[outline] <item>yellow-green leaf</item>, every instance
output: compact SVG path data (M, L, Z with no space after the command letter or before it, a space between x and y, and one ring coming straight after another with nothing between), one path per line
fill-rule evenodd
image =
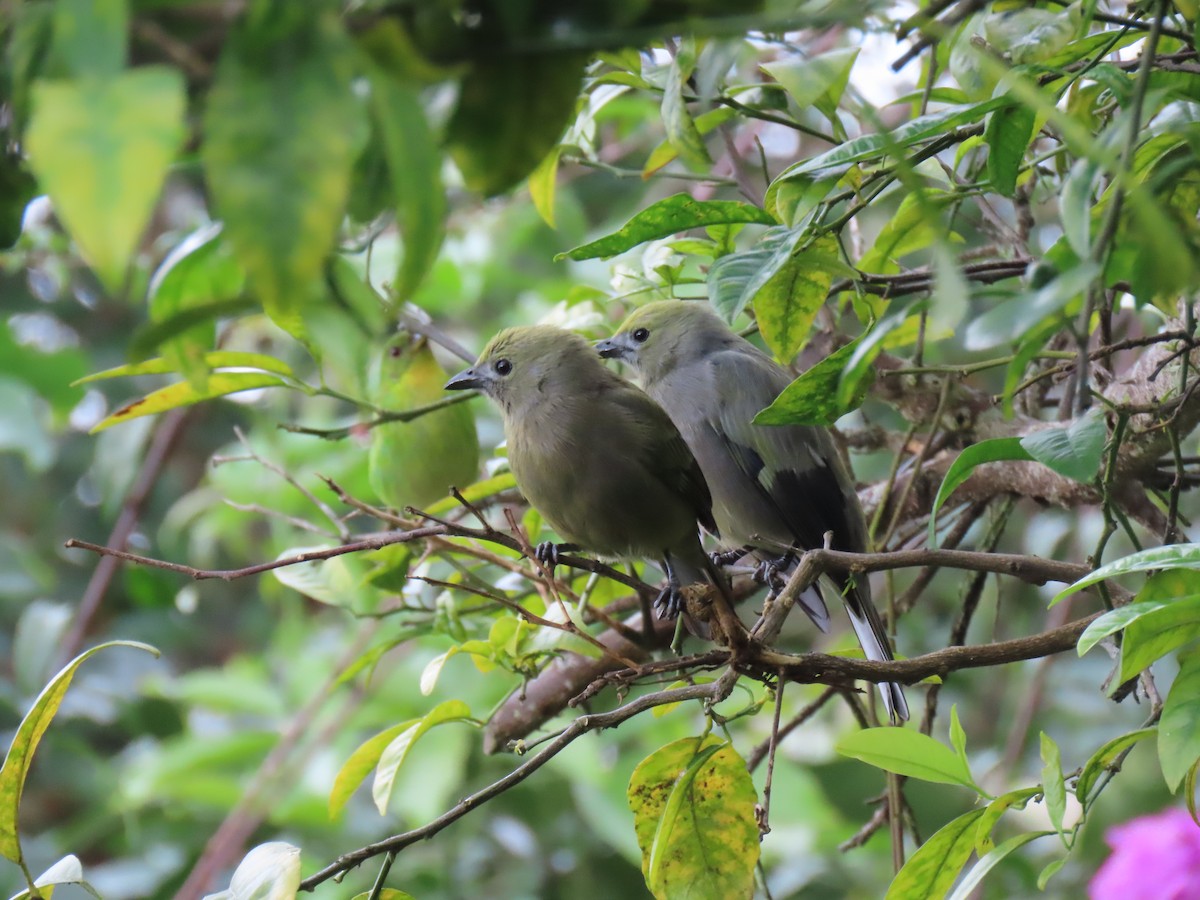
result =
M23 858L19 840L18 823L18 811L25 780L35 751L43 735L54 717L79 666L93 654L110 647L123 646L141 649L158 656L160 651L147 644L130 641L112 641L91 648L77 656L55 675L38 696L22 720L13 739L0 772L0 855L14 862L21 862Z
M670 743L643 760L634 771L628 790L628 801L635 818L635 829L642 852L642 866L648 887L658 899L675 898L730 900L753 895L754 870L759 854L759 835L754 816L756 793L745 764L732 746L710 735L706 738L689 738Z
M953 819L930 837L908 860L892 882L885 896L885 900L925 900L936 897L944 897L958 876L974 849L977 823L984 814L984 809L976 809Z
M365 109L353 88L358 56L337 12L325 4L316 12L309 5L257 0L235 26L225 44L207 100L201 156L215 210L225 223L225 234L249 276L250 285L275 323L301 340L307 338L302 309L314 296L327 255L333 250L348 195L353 164L366 137Z
M345 762L335 777L329 800L329 812L331 820L336 818L342 811L349 798L370 772L377 764L383 752L395 738L420 721L419 719L411 719L385 729L360 745Z
M801 251L789 256L787 260L755 294L752 302L763 338L778 360L785 364L791 360L806 341L814 318L824 303L835 274L845 268L839 257L837 238L828 234Z
M33 114L24 139L31 166L69 232L105 287L115 294L122 289L130 261L158 197L169 166L184 134L185 87L178 71L159 67L142 67L110 78L78 81L39 81L32 87Z
M110 427L142 416L155 414L222 396L258 388L274 386L288 386L288 382L274 375L252 372L238 372L234 373L216 372L207 379L204 390L197 390L188 382L180 382L153 392L124 406L108 416L91 429L91 433L97 433Z
M385 814L397 773L417 740L433 727L449 722L471 720L470 708L463 701L454 699L445 701L395 736L382 751L372 789L372 796L381 815Z

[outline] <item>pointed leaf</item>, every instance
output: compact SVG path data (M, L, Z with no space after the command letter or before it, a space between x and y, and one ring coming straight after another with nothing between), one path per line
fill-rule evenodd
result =
M1115 690L1121 683L1133 677L1156 661L1174 650L1200 638L1200 596L1184 600L1179 600L1162 609L1150 612L1132 621L1125 629L1121 649L1119 677L1110 683L1110 690Z
M839 386L845 367L862 339L861 335L806 371L785 388L768 407L758 413L752 421L757 425L783 425L798 424L830 426L853 408L842 405L838 400Z
M185 91L182 77L175 69L142 67L111 78L71 82L36 82L32 90L33 114L24 138L30 165L80 249L106 288L116 294L124 286L126 270L155 205L170 164L184 134Z
M307 337L302 311L315 295L327 256L334 246L348 196L353 165L367 134L363 104L352 89L358 58L337 12L323 4L320 11L263 0L251 5L259 13L242 16L226 40L207 99L201 157L216 213L224 220L226 236L250 278L250 285L275 323L299 339Z
M556 259L570 258L576 260L612 257L648 241L664 238L692 228L722 224L739 223L774 224L774 220L760 208L743 202L724 200L699 201L684 193L679 193L658 201L635 215L616 232L558 255Z
M695 68L696 50L694 39L685 36L679 43L677 51L668 67L661 108L661 112L668 140L688 167L696 171L707 171L712 165L711 156L683 98L683 88Z
M788 256L783 264L750 299L763 337L777 359L785 364L791 360L805 343L816 315L824 304L835 275L847 269L839 257L839 245L835 237L828 235L806 248Z
M211 375L206 381L204 389L199 391L185 381L161 389L126 405L105 418L90 430L93 434L132 419L194 404L205 400L253 389L274 386L290 386L288 382L274 375L251 372L231 373L218 372Z
M385 729L360 745L343 764L335 777L329 798L329 814L331 819L335 819L344 808L350 797L371 771L378 763L383 752L396 737L420 722L420 719L411 719Z
M944 897L958 876L974 848L975 827L985 811L978 808L955 818L932 835L908 860L893 880L885 896L885 900L925 900L936 897Z
M963 785L978 790L967 767L955 752L937 740L914 730L890 727L877 727L859 730L845 735L837 742L836 751L842 755L852 757L884 770L935 783Z
M1061 764L1061 754L1057 744L1044 732L1040 732L1040 751L1043 762L1042 777L1042 786L1045 805L1051 823L1060 834L1063 830L1063 823L1066 811L1066 786Z
M1027 832L1008 839L984 854L957 885L952 893L947 896L946 900L968 900L975 895L975 891L989 872L997 865L1014 852L1034 840L1055 833L1053 832Z
M1051 601L1052 606L1071 594L1104 580L1126 574L1160 569L1181 568L1200 571L1200 544L1173 544L1137 552L1105 565L1060 591Z
M53 719L79 666L92 655L107 648L123 646L144 650L157 657L160 651L147 644L130 641L111 641L91 648L80 654L57 673L41 692L23 718L12 741L0 772L0 855L19 864L23 858L19 841L18 810L26 778L35 751L43 735Z
M1081 769L1075 785L1074 792L1086 811L1090 804L1089 793L1103 771L1128 749L1141 741L1158 733L1156 728L1146 728L1119 736L1102 745L1089 759Z
M1029 799L1041 793L1040 786L1017 789L1004 794L989 803L977 824L975 836L975 847L977 855L982 856L992 850L995 846L991 834L1000 818L1011 808L1023 809Z
M293 371L289 365L282 360L262 354L234 351L213 351L203 355L202 359L206 367L210 369L237 368L242 369L256 369L290 378L294 377ZM162 358L157 358L138 363L120 366L89 375L72 383L77 385L105 379L152 374L163 374L178 371L173 360Z
M381 815L385 815L397 773L417 740L432 728L448 722L468 721L472 718L469 707L462 700L447 700L437 706L424 716L395 737L382 751L372 789L372 796Z

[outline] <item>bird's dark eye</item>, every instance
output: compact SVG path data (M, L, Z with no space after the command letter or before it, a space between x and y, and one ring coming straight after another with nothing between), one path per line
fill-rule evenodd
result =
M632 336L635 341L639 343L643 343L648 340L650 333L647 328L642 327L637 329L632 332Z
M512 365L510 361L506 359L498 359L493 366L495 372L504 377L512 371Z

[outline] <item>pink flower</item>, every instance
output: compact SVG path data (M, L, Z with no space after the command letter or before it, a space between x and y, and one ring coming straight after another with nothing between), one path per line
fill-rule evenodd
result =
M1089 890L1090 900L1200 900L1200 828L1184 809L1170 809L1158 814L1143 816L1108 830L1104 838L1113 851L1091 880Z

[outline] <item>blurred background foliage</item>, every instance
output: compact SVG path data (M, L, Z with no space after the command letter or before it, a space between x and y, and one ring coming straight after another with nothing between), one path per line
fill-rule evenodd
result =
M941 4L924 16L908 4L645 2L201 2L197 0L34 0L4 4L0 182L0 474L0 727L8 739L41 686L80 649L112 637L152 643L162 658L112 648L85 663L41 746L20 807L24 855L35 873L72 852L105 898L193 896L223 884L245 849L267 839L300 845L306 874L350 849L424 823L514 767L511 755L484 756L479 729L461 720L429 730L400 767L382 818L363 788L331 820L328 796L345 761L369 737L456 699L481 721L563 642L560 634L514 634L515 617L469 592L404 578L407 574L528 594L528 584L497 566L419 546L346 556L225 582L105 561L62 545L72 537L201 568L234 569L383 528L347 509L322 479L379 506L436 505L448 485L504 473L497 416L479 400L414 421L368 427L377 416L435 402L452 355L395 331L410 303L473 353L501 326L549 320L600 338L646 299L708 295L742 326L780 302L816 335L811 349L768 338L767 346L799 371L878 321L876 346L941 379L1010 405L1017 383L1074 357L1073 326L1094 283L1111 302L1104 338L1153 334L1195 287L1200 140L1192 10L1163 4ZM645 896L626 789L634 765L662 744L702 732L702 713L688 706L581 739L526 782L396 860L390 882L420 898ZM893 871L886 830L855 850L839 851L871 817L883 773L833 752L836 739L855 725L849 706L833 702L782 742L763 862L774 899L880 896ZM1040 781L1039 730L1054 737L1069 773L1105 741L1141 725L1149 707L1102 696L1112 660L1098 653L953 674L940 699L958 706L976 778L995 794ZM871 393L869 356L832 418L868 399L842 421L860 482L877 485L941 423ZM1045 895L1077 898L1104 856L1104 827L1173 803L1151 749L1140 745L1088 818L1077 846ZM1083 562L1109 537L1097 506L1019 501L994 548ZM754 204L759 223L637 229L624 252L567 254L677 193ZM991 578L982 589L967 642L1021 637L1067 620L1046 589ZM967 589L963 572L939 572L899 627L898 650L909 657L944 646ZM1012 857L987 880L984 897L1027 897L1062 847L1047 839ZM973 806L968 791L911 781L906 792L923 837ZM764 287L800 251L810 255L816 305L800 314ZM1016 411L1030 419L1072 414L1067 377L1044 377L1045 391L1019 394ZM771 702L731 730L744 756L769 735ZM1160 541L1141 520L1108 541L1104 561ZM884 301L886 278L916 272L925 306ZM1048 827L1043 806L1007 817L998 837ZM825 637L799 628L795 648L849 649L846 629ZM817 685L788 689L785 718L822 694ZM912 573L877 578L880 595L902 596ZM970 531L963 546L983 545L999 504ZM450 657L432 684L430 661L470 640L475 650ZM924 535L901 515L888 547ZM753 683L725 711L767 699ZM21 890L20 872L1 866L0 887ZM1108 362L1117 376L1137 359L1137 348ZM368 865L346 882L366 891L375 875ZM516 502L502 478L485 497ZM1148 36L1156 66L1137 74ZM854 283L825 304L826 290L845 277ZM914 45L923 50L895 72L889 66ZM541 522L516 507L533 541ZM605 582L592 602L620 594ZM901 126L873 145L861 137Z

